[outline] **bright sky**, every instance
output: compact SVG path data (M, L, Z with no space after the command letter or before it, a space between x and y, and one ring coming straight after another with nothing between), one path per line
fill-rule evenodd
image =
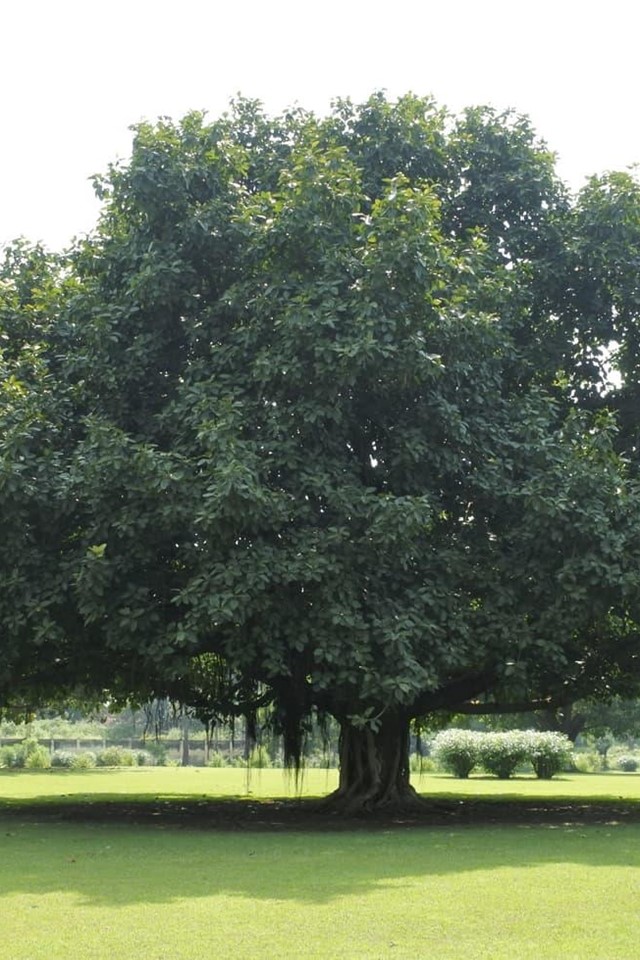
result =
M58 248L93 226L98 210L88 178L129 151L131 123L164 115L178 118L190 109L205 109L215 117L236 93L258 98L273 112L295 103L323 113L335 95L361 100L384 87L392 97L405 93L430 94L454 111L471 104L487 103L529 114L540 134L559 155L559 172L576 189L590 173L624 168L640 160L640 125L637 121L639 5L629 0L398 0L384 4L369 0L242 0L182 0L172 3L156 0L6 0L0 14L0 77L3 147L0 151L0 244L20 235Z

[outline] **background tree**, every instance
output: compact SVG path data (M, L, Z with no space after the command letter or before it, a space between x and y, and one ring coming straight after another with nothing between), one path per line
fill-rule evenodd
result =
M332 715L341 726L341 780L332 802L348 810L414 802L407 757L410 719L432 712L484 705L549 705L636 681L637 661L638 496L628 429L618 432L613 414L622 410L598 360L628 299L627 328L635 322L630 278L617 282L626 245L596 252L588 212L598 208L589 191L574 205L553 173L553 158L522 117L475 108L454 121L430 101L408 96L393 104L378 94L361 107L341 100L327 120L298 111L270 120L254 102L241 101L211 125L199 115L138 127L131 158L96 183L105 205L97 232L59 261L45 263L35 251L10 252L3 275L1 324L6 341L0 414L0 502L8 543L0 564L0 621L6 654L0 676L4 696L44 695L47 686L110 691L121 698L169 695L209 711L252 715L269 703L289 759L298 762L305 725L314 713Z
M573 741L579 736L584 736L594 738L609 737L613 740L626 741L632 743L640 736L640 702L636 700L627 700L620 697L615 697L608 701L579 701L567 709L557 711L550 721L550 727L566 732Z

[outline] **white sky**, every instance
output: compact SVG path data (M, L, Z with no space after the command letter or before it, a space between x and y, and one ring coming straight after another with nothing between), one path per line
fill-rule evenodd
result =
M397 0L384 4L371 0L263 0L223 0L5 0L0 9L0 106L3 136L0 151L0 244L20 235L58 247L91 228L98 212L88 177L129 152L129 124L163 115L177 118L193 108L219 115L236 92L261 99L272 112L296 103L323 113L335 95L361 100L382 87L393 97L409 91L433 95L452 110L483 102L529 114L540 134L559 155L559 173L577 188L590 173L624 168L640 160L640 126L637 119L640 6L631 0L454 0Z

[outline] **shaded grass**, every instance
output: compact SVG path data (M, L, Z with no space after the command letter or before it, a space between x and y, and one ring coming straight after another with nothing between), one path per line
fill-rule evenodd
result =
M230 800L291 799L298 798L319 799L337 787L336 770L309 769L298 780L279 769L245 770L234 768L192 768L152 767L148 768L95 769L84 771L61 770L35 771L18 771L0 770L0 809L28 803L59 806L68 803L109 801L145 803L160 800L177 803L207 798L222 798ZM498 802L558 801L638 804L640 809L640 774L609 773L564 775L548 781L523 776L506 781L484 776L473 776L467 780L460 780L444 775L414 775L413 784L422 795L439 800L490 800Z
M127 768L118 770L0 772L0 811L33 818L50 817L58 820L151 823L161 819L165 824L211 829L308 830L385 828L391 824L405 827L517 822L540 823L605 823L615 820L640 823L640 775L579 775L548 781L524 778L506 782L487 777L461 781L445 776L426 776L416 779L424 801L419 811L383 811L349 819L327 809L319 802L336 783L336 771L310 770L300 782L274 769L250 772L234 769Z
M554 958L613 960L637 955L635 928L640 904L640 826L572 828L512 827L418 829L408 832L283 834L225 833L121 826L15 823L0 832L0 905L3 933L0 943L1 960L108 960L169 960L304 958L370 960L385 958L488 958L492 960Z
M326 829L314 832L205 831L174 826L163 816L145 826L101 821L88 823L51 822L46 816L60 803L99 802L153 804L161 798L173 807L198 799L241 796L247 804L261 797L287 796L287 787L278 770L254 771L248 786L243 770L142 769L117 771L0 773L0 960L205 960L209 957L232 960L386 960L392 958L459 960L627 960L637 954L635 928L640 912L640 825L613 822L587 826L538 824L420 827L404 831L390 823L374 832ZM480 778L465 782L434 776L417 780L417 787L452 801L481 796L496 803L532 800L638 801L640 776L582 776L544 783L526 779L506 783ZM309 771L302 788L306 797L320 796L333 786L322 771ZM24 804L37 803L36 816L21 817Z

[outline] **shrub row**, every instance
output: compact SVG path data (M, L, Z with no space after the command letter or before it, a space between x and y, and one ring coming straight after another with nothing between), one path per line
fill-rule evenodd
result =
M501 779L507 779L513 775L517 768L527 763L531 765L537 777L543 779L550 779L570 762L572 744L565 735L553 732L519 731L484 733L458 729L441 731L434 739L432 746L432 757L443 768L458 778L467 778L476 766Z
M50 766L50 757L49 750L33 738L27 738L18 745L0 747L0 768L5 767L17 769L21 768L34 769L43 769Z
M140 750L131 750L118 746L111 746L95 752L91 751L80 751L75 753L66 751L55 751L51 758L51 766L58 767L66 767L76 769L86 769L94 767L103 767L144 766L153 765L154 759L148 751Z
M86 769L98 766L108 767L115 766L134 766L151 765L154 761L150 752L141 750L135 751L116 746L106 748L97 752L87 751L72 752L60 750L50 755L49 749L34 739L25 739L21 744L0 747L0 768L27 769L47 769L51 767L81 769Z
M264 745L256 745L251 752L248 758L241 757L237 757L231 760L227 756L216 751L212 751L209 755L208 766L217 768L226 766L247 768L262 769L283 765L272 760L268 750Z

